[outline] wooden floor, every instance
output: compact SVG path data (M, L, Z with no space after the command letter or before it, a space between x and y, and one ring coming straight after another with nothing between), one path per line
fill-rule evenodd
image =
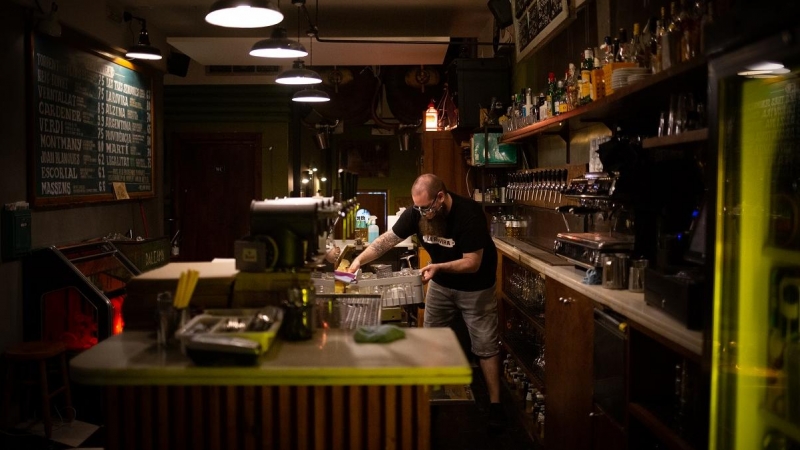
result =
M443 402L433 403L431 411L432 430L431 437L431 448L438 450L494 450L498 449L521 450L531 450L535 449L534 445L516 417L508 416L506 426L500 431L490 430L488 425L489 421L488 409L489 401L488 396L480 369L474 368L473 383L469 386L474 398L474 402L453 402L449 404Z

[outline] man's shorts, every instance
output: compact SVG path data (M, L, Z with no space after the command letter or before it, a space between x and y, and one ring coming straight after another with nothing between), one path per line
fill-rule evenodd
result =
M486 358L499 354L498 318L497 305L495 298L495 286L485 290L469 292L446 288L429 280L425 304L424 327L446 327L450 325L460 311L470 335L472 351L477 357Z

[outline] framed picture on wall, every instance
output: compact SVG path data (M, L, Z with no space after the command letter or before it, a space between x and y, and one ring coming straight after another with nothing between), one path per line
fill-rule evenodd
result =
M558 33L568 22L571 10L570 3L584 0L513 0L512 4L516 37L516 61L520 62Z

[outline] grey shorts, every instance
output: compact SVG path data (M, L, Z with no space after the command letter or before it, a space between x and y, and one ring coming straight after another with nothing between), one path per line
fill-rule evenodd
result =
M461 313L470 335L472 351L478 357L485 358L493 356L499 353L498 319L497 306L495 298L495 286L481 291L467 292L446 288L431 281L428 284L425 304L424 327L446 327L450 325L457 314Z

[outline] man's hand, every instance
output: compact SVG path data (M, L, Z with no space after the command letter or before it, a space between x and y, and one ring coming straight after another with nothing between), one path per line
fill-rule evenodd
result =
M483 251L482 249L475 252L468 253L464 253L461 259L448 262L430 264L420 269L420 274L424 283L433 278L438 271L444 271L450 273L476 273L480 267Z
M419 272L423 282L426 282L433 278L436 273L438 269L438 264L430 264L420 269L420 272Z
M351 273L355 273L361 266L361 262L357 258L352 261L350 265L347 269L347 272Z

